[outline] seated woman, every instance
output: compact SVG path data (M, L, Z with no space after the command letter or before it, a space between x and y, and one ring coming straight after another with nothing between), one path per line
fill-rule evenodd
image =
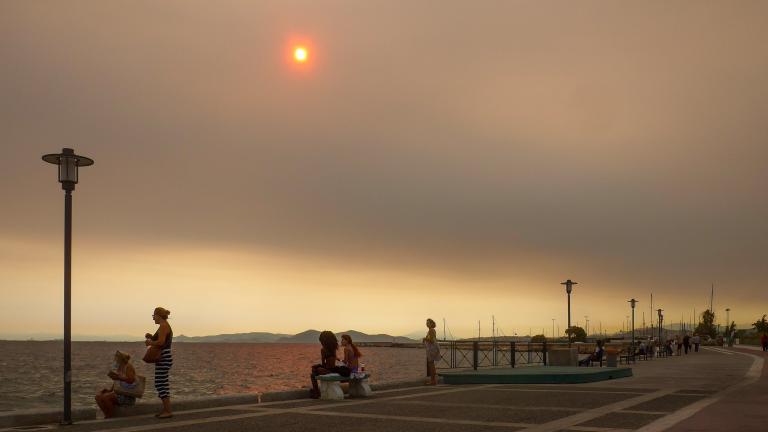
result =
M115 386L118 385L125 389L130 389L136 386L136 375L134 367L130 362L130 355L117 350L114 357L114 363L113 368L107 375L115 381L110 389L102 389L95 397L96 402L106 418L112 417L116 406L129 406L135 404L135 397L120 395L115 392Z
M310 390L310 397L317 399L320 397L320 393L316 376L332 373L336 373L342 376L349 377L350 373L350 369L345 366L336 366L337 359L336 354L339 345L336 336L331 331L323 331L319 336L319 340L322 346L320 351L321 357L321 363L312 366L311 379L313 389Z
M593 361L598 362L602 360L604 352L603 344L603 340L597 340L595 350L590 356L580 361L579 362L579 366L589 366Z
M341 343L344 350L344 357L343 361L346 366L350 369L351 374L357 373L359 369L359 359L362 355L358 348L352 341L351 336L347 335L342 335L341 339Z

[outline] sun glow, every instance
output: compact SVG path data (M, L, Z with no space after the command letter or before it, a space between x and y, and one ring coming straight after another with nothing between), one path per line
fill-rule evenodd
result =
M293 56L296 62L303 63L307 61L308 53L306 48L302 47L295 47Z

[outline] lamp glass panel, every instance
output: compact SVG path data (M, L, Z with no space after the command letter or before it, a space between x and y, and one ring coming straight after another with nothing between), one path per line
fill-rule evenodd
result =
M70 157L64 157L60 159L59 170L59 182L67 182L78 183L78 174L77 159Z

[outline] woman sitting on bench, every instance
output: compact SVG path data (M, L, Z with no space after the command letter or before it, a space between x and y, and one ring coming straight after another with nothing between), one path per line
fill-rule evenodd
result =
M102 389L95 397L96 402L106 418L112 417L117 406L130 406L135 404L136 398L115 393L115 386L119 386L123 388L132 389L137 385L135 369L130 362L131 355L116 350L114 358L114 365L107 375L114 381L113 386L109 389Z
M597 340L595 350L593 354L583 360L579 361L579 366L590 366L591 362L596 361L594 362L599 362L602 360L604 352L603 344L603 340Z
M332 331L323 331L319 336L319 340L322 346L320 351L321 357L321 363L312 366L311 379L313 388L310 391L310 397L317 399L320 397L320 393L316 376L323 375L332 373L336 373L345 377L350 377L350 369L345 366L336 366L337 357L336 353L338 349L338 340Z
M362 355L358 348L352 341L351 336L344 334L341 338L341 344L344 350L344 364L350 369L350 373L353 374L357 373L359 370L359 359Z

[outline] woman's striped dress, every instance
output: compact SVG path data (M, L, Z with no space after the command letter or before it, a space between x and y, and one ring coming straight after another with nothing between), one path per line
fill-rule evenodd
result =
M173 363L171 347L172 339L172 330L167 337L162 349L160 359L155 364L154 385L160 399L170 398L170 392L169 373Z

